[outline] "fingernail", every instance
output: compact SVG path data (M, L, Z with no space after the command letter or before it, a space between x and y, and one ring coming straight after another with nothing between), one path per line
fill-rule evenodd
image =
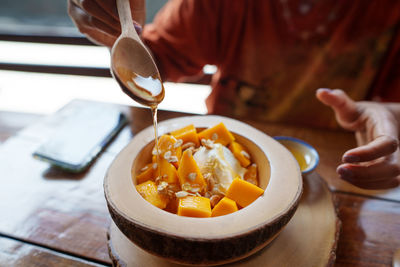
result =
M337 173L338 171L338 173L341 177L343 179L348 180L353 178L353 176L354 176L352 171L346 168L338 168Z
M134 24L134 27L138 35L141 35L142 31L142 27L140 25L136 24Z
M342 161L345 162L349 163L360 162L360 160L361 160L359 156L353 155L347 155L343 156L343 157Z
M331 92L332 90L328 88L320 88L316 90L321 91L326 91Z

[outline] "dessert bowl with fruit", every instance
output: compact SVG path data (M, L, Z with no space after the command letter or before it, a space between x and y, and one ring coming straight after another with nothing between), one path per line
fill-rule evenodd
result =
M153 127L147 128L136 135L132 140L117 156L109 168L104 181L105 196L112 219L117 226L126 237L147 252L173 262L194 265L216 265L232 262L247 257L264 247L276 237L294 215L302 192L302 181L300 169L296 161L289 151L272 138L260 131L240 121L220 116L189 116L164 121L158 124L158 147L155 144Z

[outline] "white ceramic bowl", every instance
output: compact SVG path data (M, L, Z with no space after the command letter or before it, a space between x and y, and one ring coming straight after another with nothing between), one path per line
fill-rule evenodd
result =
M265 190L264 194L247 207L228 215L209 218L195 218L179 216L157 208L142 198L135 188L135 179L132 179L131 173L137 173L140 168L151 159L151 153L154 143L154 132L152 127L147 128L136 135L133 139L117 156L109 168L104 181L105 196L111 216L118 228L135 244L152 254L157 255L173 262L195 265L216 265L235 261L250 255L262 248L272 241L291 219L296 210L302 191L302 182L301 173L296 161L284 147L272 138L252 127L239 121L219 116L193 116L173 119L159 123L158 134L161 135L188 125L193 124L199 129L207 128L223 122L239 142L246 146L253 160L258 166L260 186Z

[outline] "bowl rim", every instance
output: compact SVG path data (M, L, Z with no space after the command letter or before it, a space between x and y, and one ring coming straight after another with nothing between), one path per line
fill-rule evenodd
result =
M302 174L306 174L311 172L318 166L320 159L320 157L318 151L311 145L305 141L301 139L289 136L274 136L273 138L276 140L285 140L292 141L299 144L303 145L309 149L314 156L315 157L315 161L313 165L311 165L306 169L302 171Z
M232 234L205 236L198 234L192 237L180 234L176 231L170 231L171 229L160 228L139 220L129 215L116 204L111 197L109 180L115 170L116 162L121 161L121 157L126 154L130 147L133 143L135 138L139 135L145 135L150 129L153 130L153 126L149 126L137 134L125 148L119 153L111 164L104 179L104 193L108 206L131 224L136 225L149 231L177 238L182 237L186 239L197 240L213 240L231 238L247 234L265 226L275 222L297 207L301 197L303 185L300 170L294 158L288 157L295 163L297 170L292 169L297 179L297 186L294 193L291 197L290 202L283 210L281 210L267 220L261 222L241 229ZM187 116L166 120L159 123L159 127L158 136L174 129L168 126L168 131L162 128L160 132L160 126L164 126L168 124L173 124L178 121L191 121L196 119L205 120L216 122L224 122L229 130L228 123L234 123L252 130L252 134L256 133L265 137L270 142L274 142L276 147L284 147L280 143L264 133L249 125L233 119L221 116L213 115ZM168 216L175 216L177 222L183 225L195 221L199 223L204 222L216 222L226 220L227 217L245 213L248 213L251 206L256 204L261 205L261 200L258 199L249 206L234 213L225 216L206 218L195 218L178 216L155 207L143 199L144 201L160 214ZM204 128L204 125L195 125L196 128ZM289 153L285 148L279 153ZM135 158L130 161L130 169L135 159ZM249 138L248 139L258 146L259 145ZM146 143L140 148L142 149L149 143ZM215 123L205 127L209 127L216 124ZM154 134L152 139L148 141L154 140ZM269 159L268 155L264 155ZM132 189L134 185L132 181ZM232 132L236 134L237 131ZM246 138L243 134L242 136ZM264 153L265 151L261 149ZM272 169L271 176L272 178Z

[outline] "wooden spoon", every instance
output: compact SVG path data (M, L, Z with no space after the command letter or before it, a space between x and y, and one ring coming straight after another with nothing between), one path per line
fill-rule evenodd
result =
M111 72L123 91L134 100L146 106L155 107L164 99L164 88L156 65L150 53L143 43L135 30L131 14L129 0L117 0L117 7L122 30L121 34L114 44L111 51Z

